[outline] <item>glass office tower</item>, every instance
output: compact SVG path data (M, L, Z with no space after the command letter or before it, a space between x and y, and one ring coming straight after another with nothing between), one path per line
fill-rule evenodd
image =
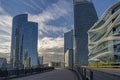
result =
M66 58L66 54L68 58L70 54L70 58L72 58L70 60L73 60L73 51L69 54L69 50L73 50L73 30L69 31L68 32L64 33L64 61L66 66L66 59L65 58ZM73 62L72 63L73 64ZM67 54L66 53L67 53ZM72 54L72 55L71 55ZM73 66L73 65L72 66Z
M103 15L93 26L88 32L89 44L89 63L97 62L98 61L103 63L112 62L115 64L120 64L120 2L117 3L108 9Z
M27 22L23 24L22 27L23 41L23 61L25 61L26 57L25 58L26 50L27 50L28 55L28 59L30 59L30 62L29 60L31 67L37 67L38 63L38 59L37 48L38 32L38 24L34 22Z
M88 0L73 0L74 6L74 28L75 42L74 41L75 49L74 55L75 59L74 57L74 62L76 66L86 66L88 63L88 36L87 32L93 25L98 19L96 12L96 11L92 2Z
M13 18L12 29L12 33L11 48L11 53L10 58L11 68L14 69L23 69L24 67L24 54L25 56L24 50L23 52L25 46L28 45L29 45L29 47L31 47L34 52L35 53L31 53L29 54L33 54L37 55L37 41L38 37L37 39L38 34L36 33L38 33L37 24L35 23L28 22L28 15L26 14L22 14L18 15ZM35 67L38 60L35 59L36 63L34 61L35 65ZM30 38L29 36L29 35L31 31L33 35L32 34ZM25 41L27 42L28 40L29 44L26 44ZM31 60L32 62L34 58L31 58ZM38 56L34 57L36 56L31 56L36 58ZM31 49L27 48L30 49L27 51L30 52L32 51L28 51ZM34 44L32 45L30 46L30 44ZM24 29L25 27L26 29L26 30ZM29 25L29 30L28 28ZM32 31L37 31L35 32ZM35 40L30 40L33 39ZM34 30L31 30L32 29Z
M72 30L70 31L69 31L65 33L64 34L64 53L66 53L67 49L73 49L73 30Z
M11 67L15 69L21 67L23 67L22 62L22 54L23 56L21 49L20 45L21 46L22 46L21 39L20 41L21 35L19 34L21 34L20 30L21 31L22 24L28 21L28 15L26 14L20 14L22 15L18 15L13 18L12 27L12 31L11 46L11 52L10 59Z

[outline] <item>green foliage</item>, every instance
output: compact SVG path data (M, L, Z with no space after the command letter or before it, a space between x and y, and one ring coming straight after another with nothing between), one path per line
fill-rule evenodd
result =
M109 61L105 63L101 62L90 63L89 66L92 67L96 67L109 66L113 66L114 62L110 61Z

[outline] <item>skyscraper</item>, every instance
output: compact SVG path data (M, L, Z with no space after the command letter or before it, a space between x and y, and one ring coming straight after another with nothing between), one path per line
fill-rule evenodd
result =
M73 49L73 30L72 30L70 31L69 31L65 33L64 34L64 53L66 53L67 49Z
M38 64L38 60L37 47L38 33L38 24L34 22L25 22L27 23L23 23L22 28L22 34L24 35L23 38L23 49L22 47L23 51L23 58L25 58L25 54L27 48L28 51L28 58L32 59L31 60L31 67L36 67Z
M72 70L73 66L73 49L67 49L66 53L65 54L65 67L67 68L71 68Z
M74 41L75 45L74 43L75 47L75 51L74 53L75 59L74 57L74 62L76 66L86 66L88 63L88 37L87 32L98 19L96 12L96 11L92 2L88 0L73 0L74 4L74 28L75 42Z
M7 67L7 59L5 58L0 57L0 69L6 69Z
M73 50L73 30L69 31L68 32L64 33L64 63L66 60L65 58L67 57L65 55L66 55L66 53L68 53L67 55L69 56L70 55L68 51L72 49ZM73 59L73 55L72 56L71 58ZM72 52L74 52L72 51ZM72 53L73 54L73 53Z
M15 69L23 66L22 63L23 59L22 61L22 55L23 55L21 50L23 49L19 46L22 46L22 42L21 44L22 41L20 40L22 36L21 34L20 36L21 32L20 32L22 28L22 24L26 22L27 22L28 17L27 14L20 14L22 15L18 15L13 18L12 27L12 33L11 48L11 52L10 59L11 67Z
M25 56L26 52L25 54L25 49L29 50L28 51L28 58L30 58L30 61L31 67L34 66L36 66L38 64L37 51L37 47L38 31L38 27L37 23L32 22L28 22L28 15L26 14L20 14L22 15L18 15L13 18L12 29L12 34L11 49L11 54L10 59L11 67L14 69L20 69L24 68L24 63L25 59L24 61Z
M38 59L39 65L43 65L43 56L39 56Z

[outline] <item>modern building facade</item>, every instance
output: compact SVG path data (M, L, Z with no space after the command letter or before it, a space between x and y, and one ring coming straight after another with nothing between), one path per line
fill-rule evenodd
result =
M73 30L69 31L65 33L64 34L64 58L65 68L68 62L65 61L69 61L67 59L69 58L67 58L69 55L68 52L68 50L72 49L73 51ZM72 54L72 58L73 60L73 56ZM68 56L66 57L66 55L68 55ZM69 66L69 65L68 64L68 66ZM67 53L67 54L66 54L66 53Z
M115 64L120 64L120 2L117 3L108 9L102 16L93 26L88 32L89 44L89 63L95 62L98 61L104 63L109 62L113 62Z
M70 31L69 31L65 33L64 34L64 53L66 53L67 49L73 49L73 30L72 30Z
M23 15L18 15L13 18L12 27L12 36L11 40L12 38L11 43L11 53L10 58L11 68L15 68L13 69L20 67L18 66L23 67L22 60L23 62L22 58L22 54L23 56L22 51L22 47L21 49L22 45L22 42L21 44L20 38L21 34L20 36L21 32L20 33L22 25L25 21L26 23L28 18L27 14L21 14Z
M37 42L38 36L37 38L38 34L38 27L37 23L29 22L28 21L28 15L26 14L20 14L22 15L18 15L13 18L12 29L12 33L11 48L11 53L10 58L11 68L14 69L22 69L24 68L25 54L26 54L25 51L26 51L25 49L29 50L28 51L28 56L31 60L30 59L31 68L34 64L35 67L38 63L37 60L38 59L37 56Z
M7 59L5 58L0 58L0 69L7 69Z
M23 62L24 60L24 69L32 68L31 67L31 59L28 54L28 48L26 49L25 50L24 55L25 53L24 58Z
M50 67L60 68L64 68L64 63L62 62L49 62L48 65Z
M23 42L22 40L23 44L22 48L23 52L23 61L25 59L26 49L28 52L28 58L30 62L31 60L30 64L32 64L30 66L32 67L36 67L38 64L38 57L37 50L37 46L38 42L37 44L38 36L38 24L34 22L25 22L27 23L23 23L22 28Z
M75 50L74 55L75 59L74 57L74 62L75 66L86 66L88 63L88 36L87 32L93 25L98 19L96 12L96 11L92 2L88 0L73 0L74 6L74 37L75 35L74 40L74 48Z
M39 56L38 59L39 65L43 65L43 56Z
M74 60L73 57L73 49L68 49L65 54L65 67L67 68L71 68L72 69L74 64L73 61Z
M46 53L42 53L41 56L43 56L43 64L47 64L54 61L55 62L64 62L64 56L63 55L58 53L54 54L51 54L47 52Z

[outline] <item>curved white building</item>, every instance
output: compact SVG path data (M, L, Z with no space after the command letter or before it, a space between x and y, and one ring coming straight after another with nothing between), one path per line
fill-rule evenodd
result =
M91 29L89 29L88 34L88 40L89 56L89 62L99 61L101 62L105 62L103 63L110 61L110 62L114 62L115 64L119 64L120 62L120 2L117 3L108 9L99 20L95 23Z

